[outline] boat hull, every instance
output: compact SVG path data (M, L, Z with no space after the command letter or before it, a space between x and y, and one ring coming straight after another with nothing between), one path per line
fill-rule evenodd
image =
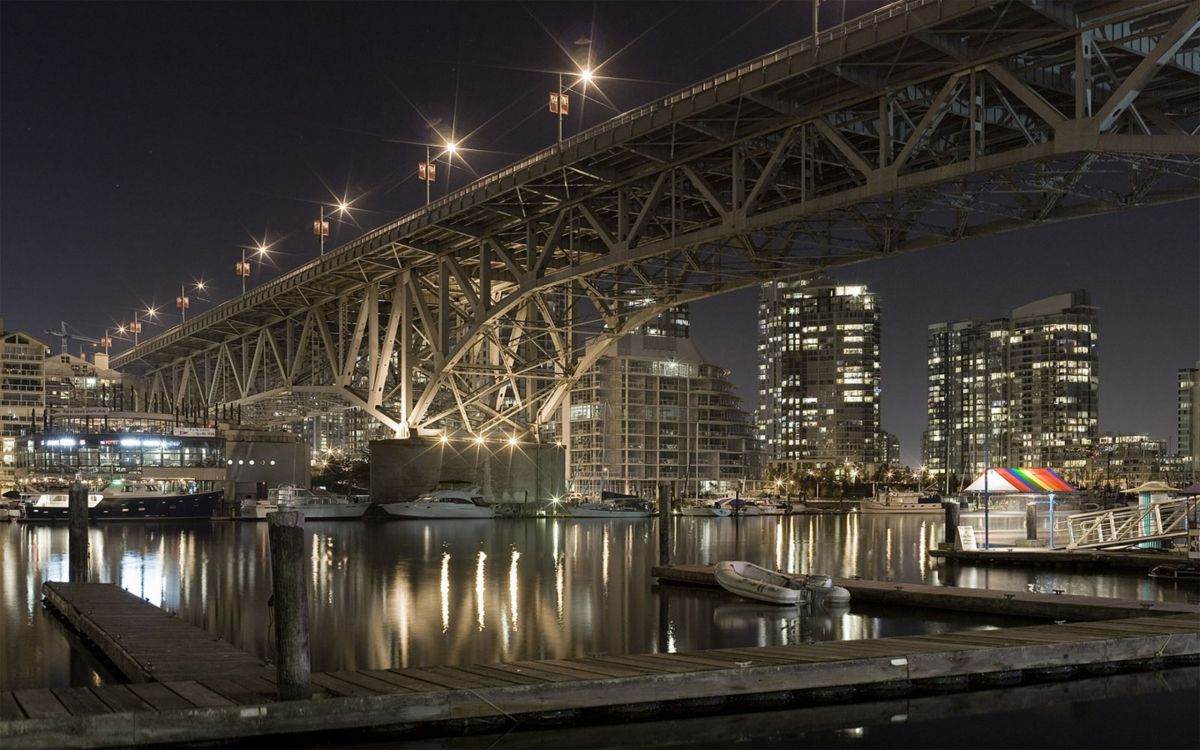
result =
M609 510L582 508L567 508L567 513L573 518L599 518L622 519L643 519L648 518L652 515L652 511L626 510Z
M679 513L683 516L702 517L728 517L733 513L729 508L694 507L685 507L680 509Z
M105 498L89 509L89 521L162 520L210 520L223 491L219 491L153 498ZM69 508L65 506L38 506L33 503L27 503L21 520L28 522L44 522L65 521L69 520Z
M463 504L430 502L399 502L382 504L381 508L390 517L404 519L490 519L495 517L495 510L490 507Z
M865 500L860 502L859 509L860 513L903 514L918 514L941 515L945 512L942 504L938 503L899 504L893 505Z

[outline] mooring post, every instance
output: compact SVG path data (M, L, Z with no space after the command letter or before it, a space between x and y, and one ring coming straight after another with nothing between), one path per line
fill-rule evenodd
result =
M1027 503L1025 524L1026 528L1026 540L1037 540L1038 536L1037 522L1038 524L1037 506L1033 503Z
M956 544L958 537L957 529L959 525L960 505L956 499L943 501L943 506L945 514L945 524L944 539L947 546L952 549Z
M272 601L274 612L277 653L276 657L278 696L279 700L305 700L311 697L310 677L311 667L309 636L307 595L304 572L305 554L303 513L299 511L278 511L267 514L272 576Z
M658 494L659 518L659 562L662 567L670 565L671 526L672 520L670 491L668 485L660 485Z
M74 582L86 582L88 577L88 528L89 522L88 489L78 477L68 493L69 545L69 581Z

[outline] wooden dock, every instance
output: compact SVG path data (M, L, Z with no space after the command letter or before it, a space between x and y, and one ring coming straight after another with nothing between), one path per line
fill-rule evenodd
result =
M1187 562L1185 554L1155 551L1109 550L1050 550L1042 548L1015 548L1013 549L947 550L935 549L929 551L929 555L936 559L972 565L999 565L1015 567L1077 567L1103 569L1118 569L1132 571L1146 572L1159 565Z
M201 629L184 622L161 609L112 584L48 582L43 585L43 596L47 604L85 639L90 641L130 682L139 683L229 677L273 677L276 671L261 659L233 646Z
M1155 613L1170 614L1190 614L1200 618L1200 606L1175 602L1151 602L1047 593L1019 592L954 587L898 582L835 578L834 585L843 587L850 591L852 603L913 607L1058 620L1084 621L1116 619ZM719 588L712 567L703 565L672 565L652 568L652 575L661 583Z
M1133 664L1195 663L1200 651L1200 618L1189 611L1098 621L962 633L795 645L419 668L361 670L314 674L311 681L319 693L311 700L276 703L273 671L164 680L158 669L144 671L152 681L110 686L0 692L0 745L6 748L79 748L150 745L417 725L450 731L468 721L535 723L541 717L584 711L598 712L596 718L646 716L672 706L770 705L902 695L909 691L965 689L973 685L1062 675L1077 668L1107 671ZM82 584L83 590L46 583L64 605L77 609L98 629L99 614L79 605L97 584ZM145 636L179 630L166 614L144 622ZM127 651L131 657L152 653L126 647L124 638L107 638L105 630L95 645ZM201 674L208 668L197 664L191 674ZM190 655L203 662L206 650ZM187 657L188 644L177 649Z

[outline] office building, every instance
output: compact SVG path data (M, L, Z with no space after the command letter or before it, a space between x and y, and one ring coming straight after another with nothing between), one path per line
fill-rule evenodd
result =
M1178 373L1176 455L1181 459L1183 472L1193 480L1200 478L1200 360L1195 368L1181 368Z
M42 423L45 407L45 363L49 347L26 333L4 330L3 319L0 319L0 492L14 488L17 459L18 439L33 432Z

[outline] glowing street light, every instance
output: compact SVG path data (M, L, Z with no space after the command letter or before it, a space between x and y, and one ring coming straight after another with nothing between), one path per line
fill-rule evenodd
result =
M112 345L112 339L107 328L104 335L98 342L98 346L104 349L105 354L107 354Z
M180 294L176 299L176 307L181 311L181 323L186 323L186 311L190 306L190 299L186 294L186 289L184 284L181 284L181 289Z
M426 206L431 202L431 184L437 181L437 157L432 155L431 145L426 144L426 150L425 161L418 164L417 176L419 180L425 182L426 188ZM448 165L452 167L452 159L458 148L458 144L453 141L445 141L442 146L443 152L448 158ZM449 182L449 169L447 169L447 176Z
M550 92L549 99L549 112L556 115L558 120L558 142L563 141L563 120L569 113L569 97L563 85L563 72L558 72L558 86L556 92ZM586 85L592 81L593 75L591 69L585 67L579 71L579 81Z
M324 254L325 239L329 234L329 223L326 217L326 208L332 208L337 214L344 215L348 214L351 207L351 202L343 198L331 206L324 204L320 205L319 219L314 221L313 228L314 236L318 237L320 255ZM260 253L265 251L260 247ZM330 216L335 215L331 213Z

